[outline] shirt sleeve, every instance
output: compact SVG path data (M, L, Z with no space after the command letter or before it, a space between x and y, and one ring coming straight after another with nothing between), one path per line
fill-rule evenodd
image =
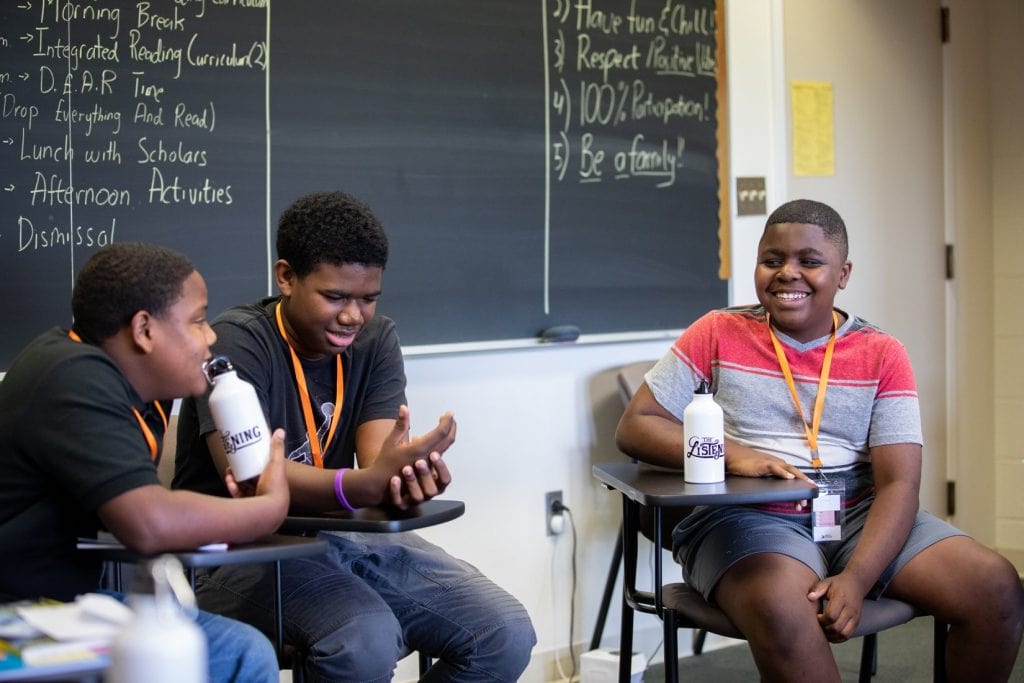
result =
M919 399L911 363L905 348L896 338L890 338L881 360L878 388L872 409L872 416L868 438L869 447L900 443L910 443L923 444Z
M388 321L381 334L372 358L372 367L366 393L359 411L358 424L379 419L396 419L400 405L407 404L406 393L406 377L404 369L404 361L399 340L394 324Z
M694 390L703 381L707 381L715 390L712 372L713 351L715 344L715 330L714 313L708 313L686 328L653 368L645 376L645 380L659 404L682 422L684 410L691 401Z

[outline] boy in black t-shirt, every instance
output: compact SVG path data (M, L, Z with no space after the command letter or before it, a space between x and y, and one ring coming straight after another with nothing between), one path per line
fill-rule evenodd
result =
M228 310L213 323L219 339L214 352L229 356L240 376L253 383L272 427L284 427L293 509L319 512L389 503L401 507L442 494L452 479L442 456L455 439L454 416L443 414L434 430L411 439L401 350L393 321L375 315L389 244L378 220L364 203L337 191L303 196L283 213L279 225L274 273L281 296ZM399 657L410 647L435 659L427 678L448 681L516 681L526 666L536 638L528 614L519 602L472 567L412 533L390 534L324 534L332 547L326 556L281 564L287 640L308 652L307 671L318 681L390 680ZM224 491L219 479L227 462L203 397L182 404L174 485L205 491ZM200 605L270 630L268 606L259 601L275 577L262 566L220 567L199 583Z
M74 324L70 330L54 328L30 343L15 359L0 386L0 536L0 549L9 560L0 564L0 600L46 597L68 600L99 587L101 571L100 561L76 549L77 536L95 536L100 527L108 530L130 549L144 555L199 546L216 541L247 542L274 531L286 515L289 499L283 459L283 433L273 435L271 459L263 473L255 496L243 499L226 499L163 488L158 480L156 466L166 424L166 408L160 401L204 392L207 385L202 367L215 336L206 320L207 295L204 280L183 255L156 245L121 243L100 250L84 266L75 283L72 305ZM219 616L201 613L197 620L207 636L210 681L278 681L278 667L271 643L253 628ZM237 495L235 480L227 475L226 489Z

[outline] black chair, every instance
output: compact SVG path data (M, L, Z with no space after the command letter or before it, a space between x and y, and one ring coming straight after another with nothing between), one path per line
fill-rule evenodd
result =
M817 494L807 483L797 481L727 477L725 484L705 485L686 484L678 471L656 468L632 462L594 465L594 474L606 487L620 491L623 503L623 520L616 552L621 553L624 572L622 618L620 641L620 683L630 681L630 656L632 651L634 610L656 615L663 621L666 682L678 682L678 650L676 636L678 628L695 629L695 654L699 654L706 631L742 640L743 636L722 611L705 601L699 593L683 583L663 584L662 553L655 551L653 585L648 591L637 587L638 548L641 535L656 543L656 548L671 548L671 528L696 505L741 504L804 499ZM877 670L877 632L902 624L919 615L910 605L893 599L866 600L855 636L863 638L859 681L866 683ZM624 367L618 376L624 400L628 400L643 381L643 375L653 363L643 362ZM935 620L933 679L945 681L944 653L947 625ZM610 582L618 571L616 561L610 571ZM599 618L602 629L604 618L602 614Z

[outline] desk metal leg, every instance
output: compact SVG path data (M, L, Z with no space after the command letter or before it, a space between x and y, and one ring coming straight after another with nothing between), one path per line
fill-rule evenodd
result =
M629 683L632 679L632 662L634 611L630 603L631 597L628 592L636 585L636 569L635 562L623 562L622 568L624 580L622 599L621 625L619 655L619 683ZM627 496L622 494L623 514L619 538L622 543L623 553L629 553L628 557L635 558L637 550L636 545L637 541L635 534L626 534L627 525L632 529L636 529L637 506L629 500Z
M590 650L599 649L610 604L617 581L623 551L622 542L622 527L620 523L620 528L611 560L597 619L590 644Z
M283 653L283 627L282 606L281 583L281 572L280 561L274 561L275 583L275 623L276 651L280 659Z

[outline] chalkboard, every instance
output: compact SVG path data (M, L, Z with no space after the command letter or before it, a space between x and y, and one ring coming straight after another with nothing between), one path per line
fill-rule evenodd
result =
M13 1L0 7L0 269L9 293L0 367L6 367L19 347L48 326L68 323L72 278L91 253L110 241L144 240L167 244L188 254L209 283L212 313L268 293L276 217L294 198L309 191L342 189L366 200L381 218L393 244L378 311L397 319L403 344L414 345L530 338L551 325L572 324L589 334L681 328L704 311L727 301L719 254L727 209L725 176L722 21L714 1L680 2L673 0L309 0L154 0L131 5L113 0L35 3Z

